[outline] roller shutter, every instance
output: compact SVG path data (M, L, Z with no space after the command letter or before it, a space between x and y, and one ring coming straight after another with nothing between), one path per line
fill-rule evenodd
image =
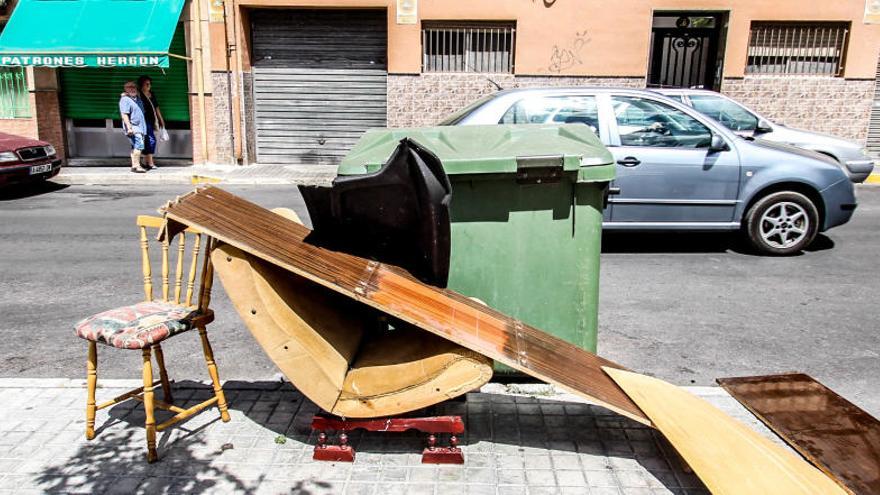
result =
M135 80L141 75L149 75L153 80L153 89L159 99L161 110L166 121L189 122L190 118L188 95L186 60L171 58L170 67L166 69L152 68L66 68L60 70L61 104L62 117L74 119L119 119L118 103L124 82L128 80ZM171 43L170 54L186 55L184 30L180 24Z
M274 10L253 12L252 17L254 101L256 145L258 162L270 163L337 164L366 129L386 126L386 50L387 42L385 10Z

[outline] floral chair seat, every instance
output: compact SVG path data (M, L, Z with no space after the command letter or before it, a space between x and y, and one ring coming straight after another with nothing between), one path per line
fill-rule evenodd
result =
M152 302L141 302L133 305L116 308L96 314L82 320L75 325L75 331L78 337L119 348L128 349L140 349L160 342L172 336L189 330L195 326L194 321L202 315L196 310L167 302L156 301Z

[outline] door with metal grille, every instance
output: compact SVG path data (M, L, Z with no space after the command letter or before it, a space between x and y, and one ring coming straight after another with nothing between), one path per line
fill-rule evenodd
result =
M386 126L386 53L387 49L386 14L384 10L296 10L255 11L252 15L254 113L257 160L266 163L337 164L366 129Z
M719 15L683 15L655 14L653 26L649 75L649 85L659 87L674 87L715 89L718 84L719 50L719 35L721 24Z

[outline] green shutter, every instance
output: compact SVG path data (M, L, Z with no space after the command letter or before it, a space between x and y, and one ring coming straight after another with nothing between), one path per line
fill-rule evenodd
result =
M169 69L147 68L65 68L60 70L61 98L63 117L78 119L119 119L118 102L126 80L135 80L142 75L150 76L153 82L152 86L159 100L161 112L167 121L190 121L186 61L176 58L171 58ZM170 54L186 54L183 25L179 24L170 46Z

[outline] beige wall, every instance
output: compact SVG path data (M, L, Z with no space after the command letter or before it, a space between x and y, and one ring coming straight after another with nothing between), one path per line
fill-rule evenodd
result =
M419 0L420 20L517 20L516 74L525 75L565 75L643 77L647 71L652 15L655 10L730 11L726 52L725 77L742 77L744 70L750 21L755 20L798 20L853 21L845 74L846 78L874 78L880 47L880 26L862 24L865 0L836 0L829 2L794 0L672 0L654 1L642 0L588 1L557 0L549 7L541 0ZM391 0L244 0L236 4L245 8L283 7L388 8L389 72L400 74L419 73L421 64L419 25L397 25L396 20L396 2ZM246 31L246 19L242 17L241 31ZM560 57L570 61L559 64ZM248 39L245 35L241 41L246 45Z

